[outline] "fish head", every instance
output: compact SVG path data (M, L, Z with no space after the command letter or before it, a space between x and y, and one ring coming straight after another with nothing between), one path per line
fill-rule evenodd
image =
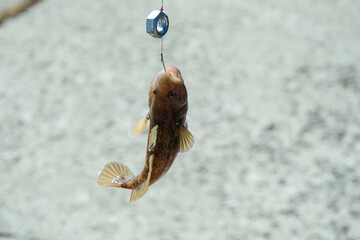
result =
M175 67L171 66L166 69L166 72L160 72L155 80L153 84L154 90L153 88L152 94L154 94L158 100L167 105L174 108L180 108L187 103L187 92L180 70Z

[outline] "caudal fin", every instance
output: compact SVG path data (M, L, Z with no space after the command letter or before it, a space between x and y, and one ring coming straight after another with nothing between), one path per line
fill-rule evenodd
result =
M122 164L115 162L111 162L107 164L103 167L103 168L99 173L97 179L97 184L102 186L111 187L121 187L121 183L122 184L130 179L134 176L130 169L126 166Z

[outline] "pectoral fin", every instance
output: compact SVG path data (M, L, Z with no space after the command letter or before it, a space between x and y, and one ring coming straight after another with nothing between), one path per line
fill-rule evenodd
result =
M128 135L131 136L135 136L141 134L144 130L146 126L149 119L149 115L146 116L146 117L139 120L134 124L129 127L128 130Z
M145 181L134 189L135 190L132 190L130 198L130 202L133 202L140 199L147 193L150 182L151 172L152 172L152 168L154 156L155 155L151 155L149 159L149 170L147 178L147 180Z
M122 184L130 179L134 176L130 169L126 166L122 164L114 162L109 162L111 163L106 164L103 168L99 173L97 179L97 184L100 185L108 187L121 187L121 183Z
M194 143L194 138L190 131L184 126L182 124L180 127L180 133L179 131L180 139L180 152L185 152L189 151L192 147Z
M151 131L149 135L149 142L148 147L149 145L148 149L149 151L153 151L155 147L157 138L157 135L158 125L154 126L151 130Z

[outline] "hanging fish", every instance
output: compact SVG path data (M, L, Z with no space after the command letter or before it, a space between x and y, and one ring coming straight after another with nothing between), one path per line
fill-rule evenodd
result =
M192 148L194 141L193 136L187 128L186 117L188 108L187 93L180 71L175 67L171 66L166 68L166 72L160 72L152 82L150 86L148 105L149 105L149 111L146 117L136 122L130 129L132 135L137 135L143 132L150 119L150 125L147 144L145 165L140 175L134 176L131 170L125 165L115 162L111 162L105 165L103 169L98 173L97 183L102 186L132 189L130 200L132 202L141 198L147 193L148 187L154 183L168 172L178 153L188 151Z

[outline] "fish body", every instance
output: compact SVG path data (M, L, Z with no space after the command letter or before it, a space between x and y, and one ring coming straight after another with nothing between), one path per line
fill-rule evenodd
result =
M160 72L150 85L148 106L149 104L149 112L146 117L135 123L131 130L131 134L138 135L145 129L148 121L150 121L149 133L147 144L145 166L139 175L134 176L129 168L122 164L113 162L109 163L100 171L97 181L99 185L132 189L130 201L134 201L141 198L147 191L149 186L154 183L167 173L174 161L178 153L190 150L194 142L194 138L187 128L186 120L186 116L188 108L187 93L180 71L175 67L170 67L166 68L166 72Z

